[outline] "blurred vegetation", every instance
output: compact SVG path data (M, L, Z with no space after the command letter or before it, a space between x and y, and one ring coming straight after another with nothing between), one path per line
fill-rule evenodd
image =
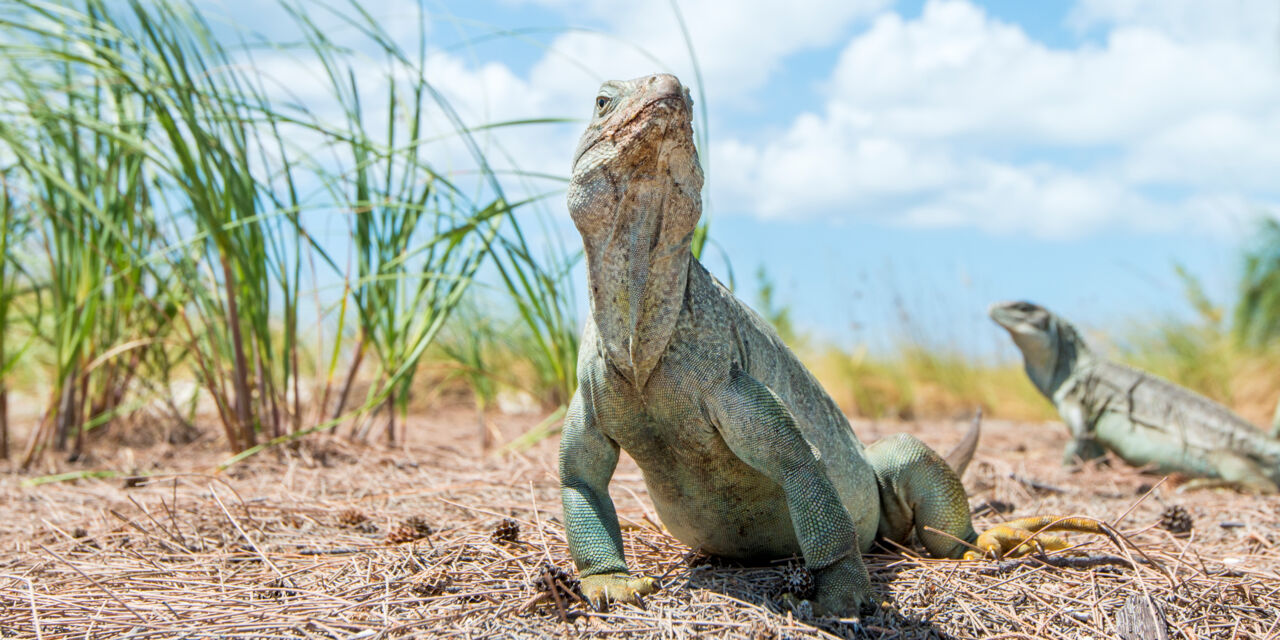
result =
M1055 418L1055 412L1028 380L1020 362L986 363L975 360L972 356L937 346L902 339L891 353L874 355L864 347L851 350L832 345L800 351L801 357L844 411L850 415L874 419L960 418L971 415L975 408L982 408L986 416L1022 420L1045 420Z

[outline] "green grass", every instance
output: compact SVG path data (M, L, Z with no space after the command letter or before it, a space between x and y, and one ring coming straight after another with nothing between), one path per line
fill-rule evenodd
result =
M45 416L25 450L24 465L48 450L78 450L88 430L120 421L133 408L166 396L170 381L193 377L212 400L230 450L239 453L374 415L402 413L422 357L470 285L479 266L499 249L509 256L525 245L513 211L468 130L424 74L425 48L415 56L403 52L356 3L330 9L385 56L387 77L368 77L365 60L329 41L304 10L291 4L309 54L322 61L343 119L328 123L302 105L277 100L253 67L254 45L219 43L195 4L87 0L80 5L21 0L0 11L0 34L14 63L0 69L0 157L9 158L0 209L5 267L0 270L0 399L19 365L44 372ZM466 142L485 188L456 184L434 166L427 130L444 131ZM345 243L356 255L352 269L339 264L308 226L336 212L350 222ZM318 411L303 405L303 385L314 385L317 372L301 371L305 361L319 362L325 374ZM332 388L350 389L357 375L374 379L366 398L350 403ZM560 296L539 266L516 265L512 280L527 277ZM564 317L563 302L555 298L536 311L542 318ZM353 326L358 345L348 367L340 362ZM333 281L343 282L340 301L318 293ZM316 323L308 327L301 318L308 299L314 298Z

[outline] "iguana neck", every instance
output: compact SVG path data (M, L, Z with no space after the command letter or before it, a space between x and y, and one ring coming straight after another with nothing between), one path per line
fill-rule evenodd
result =
M1050 327L1047 333L1047 340L1017 334L1013 336L1024 356L1025 368L1029 377L1041 393L1052 399L1060 388L1080 367L1085 366L1092 360L1092 354L1072 325L1055 317L1050 320Z

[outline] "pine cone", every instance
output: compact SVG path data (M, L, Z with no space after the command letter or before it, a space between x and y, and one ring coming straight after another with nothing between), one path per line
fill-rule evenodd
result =
M712 556L701 549L697 548L689 551L683 557L684 563L690 568L694 568L712 564L713 560Z
M346 526L356 526L368 520L367 516L359 510L354 508L341 511L337 517L339 523Z
M511 544L519 542L520 527L519 523L513 519L509 518L505 518L499 523L495 527L491 533L491 540L495 543L505 543Z
M791 594L802 600L812 600L816 594L816 582L812 573L803 564L791 562L782 571L782 582L780 588L780 594Z
M1185 537L1189 535L1193 527L1193 519L1187 510L1183 507L1179 505L1171 505L1165 509L1161 515L1159 525L1164 529L1170 532L1177 537Z
M555 565L544 561L540 567L537 575L530 586L541 592L550 593L552 588L556 589L563 598L574 597L581 597L580 586L580 581L568 572Z
M414 578L410 587L411 592L420 597L432 597L442 595L448 587L452 585L453 581L452 576L447 572L443 570L436 570L436 571L424 573Z
M410 542L428 537L433 533L432 528L424 521L417 517L410 517L394 528L387 535L387 541L394 544Z

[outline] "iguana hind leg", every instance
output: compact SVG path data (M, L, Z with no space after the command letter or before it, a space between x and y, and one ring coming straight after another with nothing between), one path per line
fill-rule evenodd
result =
M933 556L957 559L977 536L972 525L966 493L957 474L942 457L916 438L906 434L896 434L873 443L866 450L866 457L875 472L881 498L881 515L878 532L880 537L897 542L905 542L914 528L918 537Z
M913 527L918 537L933 556L947 558L979 559L990 553L998 557L1026 555L1038 547L1050 550L1064 549L1069 545L1062 538L1046 534L1050 532L1074 532L1107 534L1103 524L1090 519L1054 516L1043 516L1020 519L994 527L979 536L973 529L965 491L957 475L938 454L910 435L898 434L876 442L867 448L866 458L875 470L881 493L880 537L898 542L906 541Z
M1206 457L1209 464L1216 472L1218 478L1197 478L1180 486L1178 491L1219 487L1232 487L1246 492L1264 494L1273 494L1280 493L1280 488L1253 459L1233 451L1220 449L1209 452Z

